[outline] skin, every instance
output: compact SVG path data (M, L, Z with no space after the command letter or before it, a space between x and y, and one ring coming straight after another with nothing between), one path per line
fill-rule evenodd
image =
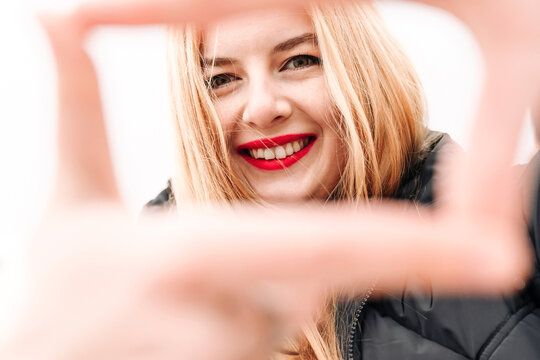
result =
M190 210L173 219L154 218L135 225L122 208L107 144L96 75L83 46L84 34L98 24L143 24L161 22L195 20L208 23L225 14L259 6L290 5L291 1L194 1L136 0L86 4L67 16L41 16L58 64L59 117L58 136L59 158L57 183L49 209L28 250L27 299L10 338L0 342L0 359L251 359L264 358L276 341L276 337L308 320L329 287L338 286L351 294L370 285L375 278L383 289L399 291L408 273L428 277L441 289L454 294L463 292L481 294L515 290L515 279L526 276L530 268L528 249L518 219L520 208L515 200L518 186L508 172L525 109L536 95L540 77L537 66L540 61L540 25L534 16L540 12L540 3L535 0L469 0L421 1L452 12L473 30L484 51L487 67L485 87L478 109L469 153L445 166L448 181L440 191L456 194L436 210L398 207L385 203L365 209L319 207L273 211L238 209L235 214L217 209L212 213Z
M205 68L205 78L220 82L212 88L216 96L215 107L223 127L228 135L230 153L233 163L245 177L261 198L271 202L294 202L312 199L325 200L338 183L344 162L343 144L336 132L336 121L331 111L333 107L326 88L322 67L318 62L320 54L314 39L308 39L285 51L273 52L275 47L289 40L315 32L306 13L287 9L273 11L259 11L226 18L212 24L204 33L204 57L211 64L211 59L224 58L230 61ZM316 134L317 139L309 153L292 167L276 171L261 170L249 164L237 151L239 145L258 139L300 133ZM284 29L281 24L288 24Z
M536 144L537 148L540 148L540 100L537 99L532 108L531 113L532 120L535 131L535 136Z

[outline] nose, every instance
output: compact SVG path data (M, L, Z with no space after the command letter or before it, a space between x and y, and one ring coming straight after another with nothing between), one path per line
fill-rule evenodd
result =
M252 79L249 84L247 99L242 115L242 121L252 126L262 129L271 127L289 118L292 112L292 105L278 85L272 79L266 78L259 78L257 79Z

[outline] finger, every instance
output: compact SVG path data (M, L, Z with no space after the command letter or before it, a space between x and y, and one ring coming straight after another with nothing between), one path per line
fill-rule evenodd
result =
M90 59L84 50L80 31L65 18L48 15L42 15L40 19L48 35L55 56L58 81L58 161L56 185L54 192L54 203L71 203L77 201L86 201L98 199L118 200L118 193L106 133L96 74Z
M538 33L537 19L530 16L540 9L533 1L499 1L495 3L483 0L476 1L444 0L417 0L419 2L441 8L455 15L472 30L482 49L486 66L485 71L484 84L470 138L467 156L460 159L454 159L454 166L450 167L444 176L452 179L449 183L452 187L443 189L452 194L452 211L465 217L470 216L495 217L504 220L519 217L518 190L518 182L511 168L526 111L534 97L540 77L537 64L540 59L533 49L538 47L538 37L531 34ZM501 19L505 19L505 27L500 26Z
M125 0L123 1L112 1L90 2L80 5L74 12L74 16L84 29L88 29L98 25L130 25L180 23L205 23L237 12L276 7L294 7L316 1L304 0L291 1L287 0L233 0L227 1L205 0L156 0L152 1L142 0Z
M531 54L512 51L496 51L485 48L484 52L485 60L485 73L483 87L467 149L467 155L455 164L449 173L454 180L451 193L457 195L452 198L454 211L468 217L471 212L484 217L505 221L520 217L519 194L519 182L515 171L512 167L526 113L538 90L539 70L538 65L530 63Z
M486 217L493 217L501 219L519 217L518 192L518 182L512 166L514 156L520 137L521 130L527 109L535 90L530 81L531 73L510 63L501 58L493 58L486 61L488 67L484 87L479 105L475 122L471 133L467 156L453 171L456 175L460 176L453 193L458 194L455 198L456 211L462 211L467 214L471 211Z
M156 0L152 1L142 0L118 0L114 1L96 1L84 3L78 6L73 15L85 30L98 25L133 25L179 23L193 22L198 23L204 23L236 12L284 6L293 7L303 6L313 3L328 3L334 0L231 0L227 1L209 0ZM457 15L468 14L463 9L467 7L460 1L430 0L409 0L441 8ZM355 0L362 2L371 0Z
M241 211L234 217L217 213L193 213L180 220L183 236L191 236L195 241L187 248L183 246L181 259L172 251L168 260L160 256L160 265L183 263L178 272L172 271L170 281L192 290L202 287L205 283L220 284L225 288L264 281L301 282L320 288L332 288L339 284L352 292L366 289L376 280L383 286L399 292L407 279L420 275L427 277L443 291L451 293L489 293L512 290L516 277L523 277L531 269L525 241L516 241L514 229L502 227L497 224L475 224L474 219L467 223L438 220L427 213L423 213L424 219L410 212L382 206L379 210L370 212L334 209L321 210L302 208L294 212L273 213L257 211ZM177 242L181 235L170 237Z
M378 212L351 215L338 213L312 214L307 216L299 230L310 241L298 242L289 250L275 255L290 263L277 266L286 270L288 264L300 277L313 271L311 280L323 286L342 284L352 290L363 290L376 280L383 286L400 292L405 281L412 277L422 276L428 278L442 291L453 293L471 292L478 293L501 291L511 289L515 278L527 273L530 267L524 242L516 241L513 230L501 229L493 224L489 227L471 222L436 221L426 213L425 221L413 214L386 208ZM278 234L274 234L274 239L287 239L287 226ZM294 227L299 225L288 223L283 218L279 223ZM303 216L295 216L294 222L301 220ZM501 231L494 234L490 229ZM275 270L275 264L268 271Z

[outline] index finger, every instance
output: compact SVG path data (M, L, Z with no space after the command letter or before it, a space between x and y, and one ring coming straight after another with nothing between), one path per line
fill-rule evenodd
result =
M83 40L80 32L76 31L76 25L70 22L69 18L43 14L39 18L48 35L57 65L58 91L58 121L57 128L58 160L56 182L53 197L53 204L57 205L99 199L118 200L118 193L106 132L96 73L91 61L83 46Z
M493 221L486 224L473 219L460 219L434 216L426 209L415 210L395 204L382 204L365 211L328 207L324 209L306 207L272 212L249 208L237 209L235 214L216 212L210 213L191 208L182 218L160 225L162 246L148 251L144 242L144 255L156 254L158 268L171 267L169 284L196 289L204 285L210 286L237 287L262 281L309 283L321 288L343 287L346 292L352 293L370 286L376 279L379 286L398 292L409 278L419 276L430 280L441 291L452 294L467 292L479 294L490 294L501 291L512 291L515 279L525 277L530 269L527 244L520 238L521 233L510 226ZM170 250L163 254L164 247ZM189 239L185 243L178 239Z
M75 10L73 16L77 18L83 29L87 30L97 25L135 25L181 23L203 23L238 12L259 9L277 7L294 7L316 2L312 0L230 0L226 1L206 0L156 0L152 1L142 0L125 0L121 1L104 1L83 3Z

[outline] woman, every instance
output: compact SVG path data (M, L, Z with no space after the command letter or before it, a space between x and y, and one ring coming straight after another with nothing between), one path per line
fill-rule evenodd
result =
M500 120L486 127L485 118L494 99L493 91L486 91L477 131L488 129L498 147L494 157L489 151L494 148L479 137L478 148L458 168L471 177L456 176L451 182L453 190L459 190L444 210L425 220L412 213L381 206L373 212L306 209L291 216L284 212L239 212L241 218L220 214L186 214L174 222L160 221L134 228L118 208L117 191L106 146L96 82L89 60L82 48L82 35L95 24L165 21L215 20L216 14L250 7L251 2L237 2L216 8L203 4L198 7L188 1L90 5L68 18L44 18L59 65L60 113L60 165L54 205L33 249L31 287L38 296L31 297L10 347L5 358L130 358L134 355L152 358L253 358L265 353L287 326L305 323L324 287L346 287L350 293L378 278L378 286L400 291L405 270L426 275L446 290L509 291L515 274L525 271L523 245L507 241L518 233L513 219L512 188L505 165L516 125L497 114L492 118ZM319 46L316 50L312 38L309 56L275 62L253 60L249 49L237 49L239 72L212 73L218 65L219 41L203 48L215 64L193 62L196 54L186 57L195 73L182 74L192 97L208 97L204 100L176 100L177 113L182 115L182 101L195 107L188 115L201 110L197 121L216 119L243 124L242 132L235 136L236 127L223 126L223 135L216 121L198 129L206 144L195 142L195 157L185 149L177 179L200 176L193 171L203 169L200 182L190 182L203 190L174 185L181 211L184 198L204 201L250 199L259 193L270 202L285 200L250 167L263 162L252 153L261 142L253 144L253 140L276 135L264 133L249 139L257 130L270 132L292 119L306 127L297 139L288 138L305 156L293 165L313 166L322 143L336 161L321 163L324 179L315 171L308 178L287 168L303 185L284 199L346 199L354 203L364 198L397 195L404 169L377 152L383 147L365 135L379 125L369 121L393 118L377 112L394 108L370 108L356 99L355 88L375 90L364 99L385 101L385 97L401 98L399 87L412 88L402 94L414 94L416 85L408 81L377 91L377 83L346 90L345 84L355 76L340 74L339 49L323 49L333 43L325 40L339 29L328 31L329 20L313 16ZM286 347L308 357L336 358L334 321L325 314L318 316L326 330L313 325L305 330L305 339ZM411 135L404 151L392 151L392 156L420 149L422 127L419 103L405 95L405 104L411 103L411 110L399 115ZM297 104L305 85L322 91L323 75L331 82L327 94L310 104L317 107L331 99L328 117ZM506 73L509 57L489 63L489 89L507 89L496 85L522 84L514 72ZM231 87L241 93L246 83L254 87L247 111L241 111ZM509 94L504 115L513 119L522 111L523 99ZM493 181L501 195L495 202L485 192L487 175L502 174ZM476 17L479 4L460 14L471 25L485 24ZM275 98L284 84L302 84L283 99ZM360 160L360 171L339 154L344 148ZM204 82L204 75L221 101L212 106ZM211 160L219 162L212 171L223 176L204 176L204 167ZM499 42L482 41L488 50L499 54ZM533 4L520 2L519 10L530 15ZM292 45L278 41L272 48L278 53ZM293 16L289 20L301 29L307 22ZM501 13L514 7L502 1L496 8ZM345 136L345 145L330 135L334 131ZM201 50L188 41L185 54ZM276 149L264 157L283 157L282 150ZM369 70L356 84L373 79ZM383 35L373 45L386 48ZM530 67L521 67L517 73L530 75ZM209 29L204 44L216 39ZM396 74L391 67L376 74ZM227 239L224 245L213 240L218 237ZM96 151L86 152L89 140ZM98 268L91 266L93 259L100 259ZM229 138L238 141L230 151ZM198 122L186 122L183 126L197 126ZM395 63L382 58L381 64ZM73 243L73 233L81 240ZM455 268L456 260L465 266ZM315 58L322 58L323 69ZM335 69L324 64L333 62Z
M175 27L170 30L170 72L177 143L178 165L172 188L166 189L150 206L176 201L179 207L190 202L209 204L217 202L250 201L262 203L340 200L355 204L378 198L396 196L400 191L402 197L414 198L421 189L402 185L405 175L419 179L422 162L443 136L434 134L428 137L424 122L424 100L420 83L409 61L385 28L375 9L368 3L314 7L311 11L285 10L260 11L228 18L213 24L200 34L194 27ZM322 353L336 359L340 358L333 322L335 309L330 308L320 324L308 328L310 344L300 342L288 351L307 359Z

